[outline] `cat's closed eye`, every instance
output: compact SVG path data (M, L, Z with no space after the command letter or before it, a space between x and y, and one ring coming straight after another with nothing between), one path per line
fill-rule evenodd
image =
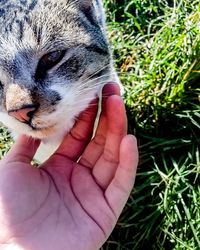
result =
M55 65L61 61L65 54L65 50L61 50L57 51L54 51L47 54L42 57L39 62L38 66L43 67L44 70L48 70L55 66Z
M46 74L48 70L49 70L58 64L63 58L66 52L65 50L57 50L59 51L54 51L44 55L39 61L38 64L36 71L36 73L35 77L38 79L43 78Z

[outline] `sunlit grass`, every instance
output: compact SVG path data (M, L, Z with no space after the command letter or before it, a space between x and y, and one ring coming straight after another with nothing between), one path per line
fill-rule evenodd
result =
M200 182L199 178L200 166L199 140L200 117L200 29L200 6L199 1L155 1L139 1L135 0L125 1L112 1L106 0L105 5L108 11L109 32L116 63L121 79L125 87L125 100L129 121L129 131L138 137L140 148L140 163L135 188L115 230L103 249L189 249L194 250L200 249Z
M13 140L10 134L6 128L2 125L0 123L0 159L5 155L10 148L13 143Z

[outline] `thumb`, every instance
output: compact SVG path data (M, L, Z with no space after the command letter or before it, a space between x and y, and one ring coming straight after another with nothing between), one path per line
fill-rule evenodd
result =
M40 140L36 139L31 138L33 137L30 137L23 135L21 136L20 136L10 150L6 156L5 159L9 161L18 161L26 163L30 163L32 160L40 144Z

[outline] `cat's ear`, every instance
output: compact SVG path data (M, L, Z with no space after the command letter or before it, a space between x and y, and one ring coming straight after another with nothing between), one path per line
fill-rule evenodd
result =
M77 5L78 3L79 8L85 11L89 10L89 8L90 10L93 4L93 0L77 0Z
M103 6L103 1L101 0L77 0L77 2L79 6L80 9L89 15L90 13L90 16L93 16L93 19L96 19L99 25L103 28L105 28L105 23L106 17L105 19L105 14Z

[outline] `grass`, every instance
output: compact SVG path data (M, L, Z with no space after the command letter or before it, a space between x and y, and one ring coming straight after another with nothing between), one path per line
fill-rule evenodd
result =
M0 126L0 159L7 153L13 143L12 137L11 136L9 132L4 126Z
M114 231L102 248L104 250L133 250L137 249L152 250L160 249L165 250L177 249L196 250L200 249L200 154L199 149L200 141L199 137L200 119L200 7L199 1L179 0L181 1L165 0L104 0L108 19L108 31L115 59L117 69L126 91L124 98L126 104L129 123L129 131L137 136L140 148L140 162L135 187ZM4 155L12 143L10 136L5 129L0 128L0 156Z
M140 147L140 164L134 190L114 232L103 248L104 250L117 249L121 250L148 249L200 249L200 182L199 178L200 170L199 136L200 120L200 89L199 85L200 75L200 6L199 1L184 0L180 1L149 0L139 1L135 0L123 1L105 0L109 25L108 29L118 71L126 90L125 99L129 121L129 131L137 136Z

